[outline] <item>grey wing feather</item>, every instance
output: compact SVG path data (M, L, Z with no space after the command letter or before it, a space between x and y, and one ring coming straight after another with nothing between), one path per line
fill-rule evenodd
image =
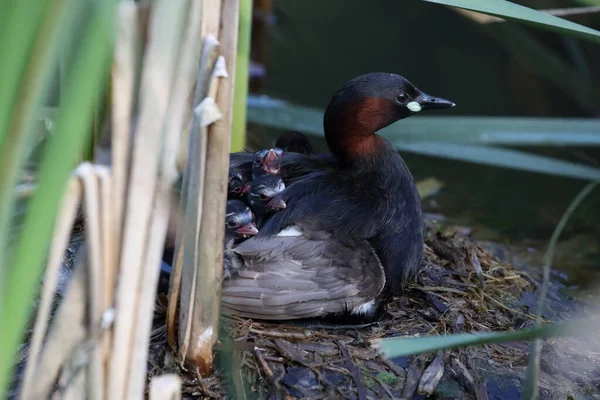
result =
M317 238L300 236L290 237L250 238L232 250L242 258L243 264L231 278L224 280L222 294L222 308L224 312L250 318L286 320L290 319L316 317L332 313L339 313L350 310L372 300L381 293L385 284L385 275L380 262L372 248L365 240L334 240L328 236L321 235Z

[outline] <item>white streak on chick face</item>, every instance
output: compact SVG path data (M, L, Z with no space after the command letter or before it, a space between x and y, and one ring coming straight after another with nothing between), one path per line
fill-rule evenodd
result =
M270 198L274 197L280 193L285 189L285 184L281 181L279 181L276 186L264 186L259 188L260 193L261 193Z

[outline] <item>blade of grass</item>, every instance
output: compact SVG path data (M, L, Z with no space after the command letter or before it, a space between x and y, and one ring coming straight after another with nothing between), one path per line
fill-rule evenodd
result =
M85 134L91 121L95 103L109 68L114 31L112 24L114 18L115 0L98 2L93 16L85 31L80 49L79 57L75 60L69 84L64 96L57 123L56 134L49 138L39 170L39 183L36 191L32 197L29 210L26 216L21 237L15 248L10 268L6 273L0 306L0 313L3 322L0 328L0 342L4 348L0 355L0 398L4 396L15 353L31 308L33 297L43 264L55 221L55 217L65 186L78 155L89 136Z
M557 141L575 144L599 144L600 136L598 120L565 120L555 119L548 123L543 119L440 117L414 117L408 118L381 130L380 134L392 142L396 149L437 157L446 158L500 167L584 179L596 180L600 178L600 169L514 150L482 146L468 145L465 143L488 144L536 144L547 143L549 137L556 137ZM280 129L293 129L317 136L322 136L322 112L314 108L292 105L279 100L251 96L249 100L248 120L254 122ZM575 133L559 133L571 131L577 129L577 140L573 140Z
M425 1L465 9L499 17L533 26L539 28L573 36L596 43L600 43L600 32L582 25L542 12L507 1L503 0L423 0Z
M418 337L395 337L372 340L372 346L387 358L391 358L426 352L484 344L503 343L515 341L527 341L539 338L549 338L573 334L584 335L593 335L600 327L600 319L585 319L574 321L556 323L514 331L468 333L449 335Z
M378 133L390 140L400 140L404 143L430 141L438 141L484 145L508 145L529 146L548 145L565 146L569 145L584 146L600 146L600 120L587 118L536 118L478 117L413 116L383 129ZM248 99L248 121L279 129L297 130L316 136L323 136L322 124L323 110L289 103L277 99L260 96L250 95Z
M11 219L11 212L14 200L11 190L16 183L20 168L28 153L32 143L34 116L42 100L50 81L57 59L61 35L74 7L69 0L58 0L51 3L47 8L40 25L31 52L29 63L24 67L23 79L19 86L18 92L12 104L12 118L0 146L0 184L0 243L5 243L6 231ZM5 261L3 252L4 248L0 246L0 260ZM12 58L12 53L0 53L5 58ZM3 85L11 83L3 80ZM18 32L10 32L14 36Z
M431 143L394 144L397 149L420 154L499 167L580 179L591 180L600 179L600 169L584 165L536 155L514 150L468 145L460 145L449 143L433 142Z
M3 143L5 133L9 126L12 109L22 80L23 72L26 68L30 55L30 51L37 35L40 24L48 6L48 0L35 1L35 7L32 7L32 2L17 0L3 1L0 16L0 52L3 56L0 65L0 80L2 84L0 88L0 143Z
M247 97L248 93L249 78L250 45L252 21L252 0L240 0L239 7L239 18L237 54L235 68L235 86L233 104L233 118L230 151L235 152L243 150L245 146L246 132Z
M552 235L546 252L544 258L543 280L541 289L538 298L535 326L539 328L542 324L542 315L544 311L544 304L548 289L549 282L552 263L557 242L569 219L582 202L600 183L600 180L587 184L572 201L561 218ZM527 371L527 377L524 386L523 399L534 399L537 395L537 384L540 366L541 346L540 339L534 341L533 347L529 357L529 363Z

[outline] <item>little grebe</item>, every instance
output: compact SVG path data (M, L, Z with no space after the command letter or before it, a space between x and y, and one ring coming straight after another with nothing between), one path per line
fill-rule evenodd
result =
M257 221L257 226L261 227L267 217L274 213L286 208L286 204L279 196L286 187L280 175L272 175L270 174L261 176L253 180L249 184L249 189L247 195L247 201Z
M257 235L258 231L254 222L254 216L249 207L242 200L228 200L226 208L225 227L223 277L227 278L232 276L235 270L235 264L234 259L238 256L232 252L232 248L240 243L249 236Z
M294 166L295 175L280 197L288 206L267 220L258 234L233 248L243 261L234 277L223 282L222 305L225 312L247 317L282 320L311 317L359 316L363 322L376 318L383 300L389 292L398 291L419 269L423 252L422 215L419 196L411 174L400 156L391 144L375 133L394 122L423 110L453 107L455 103L425 94L402 76L388 73L371 73L354 78L332 98L324 116L324 132L331 155L309 155L287 152L280 159L280 164Z

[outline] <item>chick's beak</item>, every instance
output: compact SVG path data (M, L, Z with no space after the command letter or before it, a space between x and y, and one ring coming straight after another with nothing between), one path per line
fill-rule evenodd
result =
M244 235L256 235L258 232L258 230L253 222L248 224L244 225L237 229L237 232Z
M242 188L241 194L246 194L248 192L249 188L249 184L247 182Z
M284 209L286 208L286 204L284 200L280 198L273 198L268 204L268 206L272 209L277 209L279 210Z
M454 107L455 103L445 99L428 95L424 93L415 100L422 109L441 109Z
M280 158L280 154L279 156L273 149L270 149L268 153L265 157L262 166L266 173L271 174L278 174L280 170L279 166L275 163L274 165L274 162Z

